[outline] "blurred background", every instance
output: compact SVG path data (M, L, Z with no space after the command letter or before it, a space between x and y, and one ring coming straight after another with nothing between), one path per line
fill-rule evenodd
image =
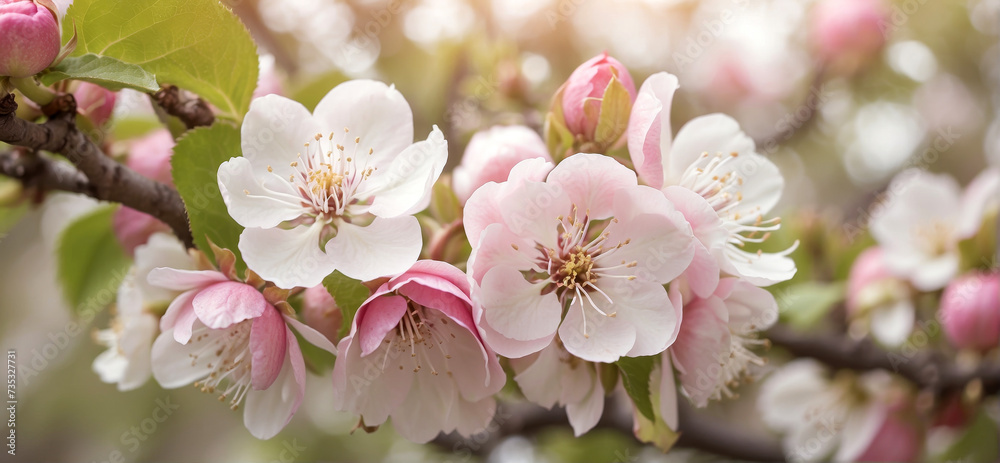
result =
M863 27L842 19L856 1L770 0L232 0L226 3L243 20L260 46L263 83L311 108L335 85L350 78L367 77L394 83L413 106L418 139L436 124L446 133L454 167L473 132L497 124L522 123L540 129L552 95L578 64L606 50L629 68L638 87L648 74L667 70L681 79L672 114L674 131L695 116L721 111L734 116L783 172L787 184L779 212L792 217L817 217L834 224L856 219L896 173L911 165L951 174L964 185L988 164L1000 165L1000 0L899 0L861 3L875 5L880 13ZM713 457L679 449L665 456L616 431L598 429L577 441L566 424L506 439L483 457L475 441L465 441L461 449L414 445L396 437L390 429L349 435L356 418L333 411L325 392L329 378L312 377L304 408L278 437L266 442L255 440L242 428L242 412L233 412L193 388L165 391L152 381L136 391L121 393L90 371L93 360L103 349L92 340L93 331L108 325L107 313L86 324L73 319L56 282L53 248L59 229L85 207L83 199L53 194L39 209L0 216L0 333L3 347L16 349L21 367L18 424L21 461L443 461L688 461ZM144 96L125 93L119 99L114 121L123 131L149 117ZM723 415L757 433L764 433L752 418L753 400L713 403L706 413ZM740 392L752 396L753 386Z

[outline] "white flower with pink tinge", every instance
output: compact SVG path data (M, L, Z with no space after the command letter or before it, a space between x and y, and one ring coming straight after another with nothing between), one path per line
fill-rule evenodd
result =
M238 245L248 266L264 279L284 288L316 286L335 269L354 279L367 280L402 272L418 259L422 243L420 228L414 214L429 205L431 189L447 159L447 144L436 126L425 141L413 143L413 117L409 105L398 91L378 81L356 80L341 84L327 94L312 114L301 104L277 95L268 95L253 101L242 128L242 156L223 163L218 170L219 185L231 216L245 228Z
M781 226L779 218L764 218L780 199L784 183L783 177L771 161L757 153L753 140L743 132L736 121L724 114L713 114L692 119L673 137L670 121L670 107L678 84L676 76L662 72L650 76L641 87L632 110L628 131L628 148L639 178L652 187L662 190L689 222L700 243L690 271L686 273L692 288L701 297L709 297L719 279L719 271L745 279L758 286L765 286L790 279L796 271L794 262L787 257L797 246L778 253L749 252L743 249L747 243L760 243Z
M502 355L518 358L544 349L557 334L568 352L587 361L612 362L623 356L653 355L662 352L674 340L680 320L663 286L686 270L694 253L694 240L689 226L661 192L637 184L636 174L610 157L596 154L575 154L554 167L540 159L522 161L512 170L506 183L487 183L470 198L465 207L464 224L473 249L469 262L470 276L476 281L476 298L484 306L480 326L489 344Z
M453 170L453 187L460 202L464 204L478 187L488 182L502 182L507 180L510 171L519 161L540 157L551 162L549 153L545 143L535 131L525 126L514 125L510 126L497 126L475 133L470 140L463 155L461 164Z
M735 396L733 388L752 375L751 368L763 366L765 362L751 349L767 344L766 340L757 337L757 333L770 327L778 318L778 308L774 297L767 291L742 280L734 278L722 278L713 294L706 299L694 298L683 303L683 323L676 341L669 350L671 359L663 358L666 366L672 358L672 364L678 372L682 389L697 407L706 407L709 400ZM676 305L680 305L681 293L672 286L671 293ZM672 381L664 381L660 386L675 390ZM660 391L665 396L669 391Z
M251 434L260 439L268 439L274 436L289 422L301 403L305 390L305 363L293 329L309 343L336 354L336 347L321 334L290 316L282 313L256 288L244 283L230 280L221 272L210 270L182 270L162 267L153 270L147 278L151 284L173 291L183 291L170 305L160 321L161 333L152 347L152 365L154 378L165 388L176 388L193 383L204 392L217 394L235 410L245 401L244 423Z
M565 407L567 416L575 436L580 436L594 427L601 418L604 407L605 390L598 375L596 365L569 354L559 343L552 343L540 352L522 358L510 359L511 365L516 374L514 378L525 397L531 402L550 409L557 404Z
M382 425L391 415L394 428L404 437L414 442L427 443L440 432L457 431L460 435L468 436L485 430L496 410L494 395L503 387L506 377L493 351L483 342L475 323L477 309L470 298L470 284L465 274L449 264L437 261L418 261L413 267L383 284L358 310L353 322L351 333L338 344L341 352L333 371L334 401L337 408L361 415L365 425Z

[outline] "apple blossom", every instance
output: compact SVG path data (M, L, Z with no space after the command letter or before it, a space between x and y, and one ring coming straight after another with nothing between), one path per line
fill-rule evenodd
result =
M503 356L520 357L544 349L557 334L568 352L587 361L612 362L623 356L655 355L667 348L674 339L679 320L663 286L686 270L695 250L689 225L660 192L638 184L634 173L610 157L596 154L574 154L555 167L541 159L525 160L514 167L506 183L488 183L476 191L465 206L464 225L473 250L468 267L476 285L474 290L484 309L480 326L488 343Z
M678 86L677 77L667 73L656 73L644 82L632 110L628 131L628 149L640 179L652 187L661 190L689 222L699 243L692 268L686 275L693 290L701 297L707 297L714 289L720 271L743 278L761 287L790 279L796 270L794 261L787 257L798 244L778 253L749 252L743 249L746 244L764 242L780 225L780 218L764 219L780 198L785 181L773 163L756 152L753 140L741 131L738 123L727 115L713 114L690 120L673 138L670 120L671 101Z
M81 82L73 93L75 99L77 103L77 109L79 113L90 120L94 125L99 127L104 125L110 120L115 106L116 98L116 93L106 89L98 85L87 82Z
M629 103L633 102L636 97L635 85L626 67L605 52L585 62L576 68L564 85L561 97L561 107L567 129L580 140L589 141L602 140L613 144L623 133L609 134L596 134L602 114L602 104L611 83L618 81L628 93Z
M510 360L516 374L514 378L526 399L547 409L557 405L565 407L568 419L575 436L580 436L594 427L598 422L603 412L604 406L605 391L597 372L597 365L574 356L558 343L552 343L541 351L522 358Z
M888 9L882 0L825 0L817 3L812 12L810 33L813 45L822 59L850 68L854 68L877 53L886 42L886 26L888 19Z
M93 369L106 383L116 383L121 391L134 389L145 383L151 375L150 351L158 330L158 315L179 293L150 285L145 279L156 266L168 266L180 269L195 269L198 261L189 254L181 242L171 235L160 232L150 237L148 242L135 248L135 263L119 287L117 302L117 314L110 328L96 332L96 340L109 348L93 361Z
M770 327L778 319L778 307L772 294L743 280L723 277L714 293L706 299L694 298L683 304L683 321L676 341L669 350L683 390L696 406L705 407L710 400L736 396L731 389L752 373L748 370L753 366L760 367L766 363L750 349L767 344L767 340L757 338L757 333ZM677 291L672 291L676 304L680 305ZM672 389L673 384L664 384Z
M866 456L886 457L885 461L909 461L919 454L921 440L915 428L900 418L907 402L895 392L890 374L879 370L856 376L846 372L828 380L826 368L812 359L800 359L787 364L772 374L762 385L757 404L763 421L772 429L785 434L783 445L790 461L821 461L832 456L832 461L867 461Z
M488 182L502 182L506 180L511 169L522 160L540 157L550 162L551 160L547 147L539 135L533 130L524 126L515 125L511 126L497 126L474 134L466 148L460 165L455 168L452 176L454 192L463 205L477 188Z
M940 308L940 318L947 338L951 344L959 348L986 351L1000 346L1000 273L973 272L959 277L948 284L943 293Z
M958 272L961 257L958 242L975 235L981 224L984 212L991 204L995 204L1000 188L1000 171L989 169L970 185L964 196L955 180L946 175L929 173L918 169L911 169L898 174L888 187L888 197L882 209L871 219L871 232L883 250L887 267L893 273L910 280L914 287L922 291L931 291L943 288Z
M493 351L483 342L475 323L477 309L471 300L469 281L460 270L441 261L417 261L409 270L383 283L359 308L353 321L351 334L339 342L340 355L334 367L334 398L337 408L361 415L365 425L379 425L392 416L393 426L402 436L415 442L428 442L440 432L456 431L465 437L485 429L496 411L496 403L492 396L502 388L506 378Z
M872 334L877 341L889 347L900 347L908 338L913 328L916 316L910 289L905 281L893 275L886 267L882 249L873 246L861 253L854 262L849 273L846 304L848 315L853 318L868 317Z
M160 232L170 232L169 226L153 216L121 205L114 213L112 219L112 229L118 241L128 255L133 255L137 247L147 242L153 234Z
M19 78L33 76L48 67L60 52L60 32L55 13L47 8L31 0L0 0L0 28L3 32L0 36L0 76Z
M303 105L275 94L254 100L242 126L242 156L223 163L218 171L219 185L231 216L245 228L238 244L247 265L264 278L283 288L316 286L335 269L354 279L367 280L404 271L417 260L422 244L419 224L412 214L428 206L431 189L447 159L447 145L440 130L435 127L426 141L414 143L411 107L397 90L378 81L356 80L338 85L323 98L312 115Z
M287 308L287 303L273 300L251 285L230 279L234 275L232 254L228 254L222 272L214 270L184 270L167 267L155 268L148 276L149 283L164 289L182 292L170 304L160 321L161 333L152 346L152 368L154 377L164 388L175 388L193 383L205 393L220 393L220 401L228 400L232 409L236 410L245 399L244 423L251 434L260 439L272 438L289 422L301 403L305 390L305 364L293 329L309 343L336 355L336 348L323 335L275 307L276 303Z
M173 137L167 129L159 129L129 143L129 152L126 158L125 162L128 167L146 177L168 184L173 185L170 161L175 143ZM167 232L171 229L160 220L148 214L123 206L114 212L112 228L116 237L128 254L132 254L137 246L146 242L152 234L159 232Z

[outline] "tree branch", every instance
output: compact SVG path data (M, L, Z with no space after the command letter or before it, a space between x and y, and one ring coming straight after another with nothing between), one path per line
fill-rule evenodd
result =
M989 395L1000 392L1000 363L995 362L983 363L972 369L964 368L944 358L938 353L926 350L914 352L886 352L868 339L853 340L841 335L811 333L807 335L799 334L784 326L776 325L767 332L766 336L775 345L782 347L794 356L813 358L834 368L864 371L880 369L896 373L910 381L920 388L932 392L937 396L960 389L977 380L981 381L983 395Z
M61 154L69 159L89 181L85 189L79 182L71 186L97 199L116 202L156 217L169 225L177 236L190 248L194 245L184 205L177 191L166 185L147 178L106 156L103 151L75 126L75 101L71 95L62 95L57 98L59 109L46 123L37 124L17 118L15 114L17 105L12 94L0 100L0 141L38 151L42 150ZM63 170L58 171L60 175L68 173ZM48 183L54 187L61 183Z
M786 459L778 441L769 437L758 438L728 423L707 416L693 409L685 403L680 403L680 437L676 446L694 449L726 457L749 461L767 461L778 462ZM437 438L433 442L445 450L459 454L468 454L485 457L506 438L517 435L529 436L549 427L565 427L568 419L564 410L560 408L546 410L531 403L502 403L493 420L483 433L464 438L454 433ZM629 413L615 404L613 398L608 398L604 408L604 413L594 429L609 429L633 436L632 419Z
M193 94L183 91L174 85L163 85L161 89L154 94L153 98L167 113L180 119L188 129L205 126L210 126L214 122L215 117L209 106L205 101Z
M93 196L93 187L85 176L73 167L67 164L36 153L29 153L22 150L14 150L0 153L0 175L4 175L21 181L25 186L38 188L44 191L57 190Z

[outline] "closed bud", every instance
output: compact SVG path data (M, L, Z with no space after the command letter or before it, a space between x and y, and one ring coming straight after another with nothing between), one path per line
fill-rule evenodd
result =
M987 273L975 272L956 278L945 288L940 305L940 317L946 336L956 348L987 351L1000 345L1000 273Z
M888 11L882 0L822 0L814 8L812 16L811 40L819 57L845 73L851 74L862 65L876 55L885 43L889 32L887 18Z
M571 75L563 87L561 98L561 107L565 121L565 126L574 137L583 142L596 142L605 147L609 146L619 139L627 126L631 106L636 97L636 88L628 71L622 63L604 53L602 53L579 66Z
M82 81L73 94L77 104L77 109L80 114L88 119L96 126L100 127L107 123L110 119L114 109L117 94L98 85Z
M306 324L321 333L334 343L339 342L339 333L343 320L343 316L333 297L324 286L318 285L305 290L303 294L303 307L302 314Z
M0 63L0 76L22 78L34 75L47 68L56 58L60 51L60 31L54 12L30 0L0 0Z

